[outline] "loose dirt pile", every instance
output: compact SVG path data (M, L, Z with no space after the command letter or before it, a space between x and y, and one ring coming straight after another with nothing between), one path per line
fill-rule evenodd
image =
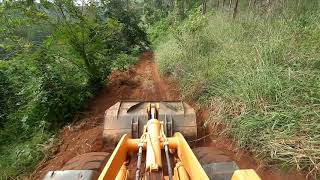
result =
M58 133L59 144L45 157L31 176L31 179L41 179L49 170L60 170L67 161L78 155L90 152L95 152L108 151L103 145L102 138L104 111L120 100L180 100L181 96L176 84L169 79L160 77L158 73L157 68L153 60L153 52L146 52L141 55L139 63L125 72L114 71L110 76L107 87L96 97L88 105L86 112L79 114L80 118L75 118L76 122L66 126ZM248 153L235 151L233 147L229 141L223 138L219 138L215 141L201 140L199 144L212 147L222 151L232 159L242 168L250 168L257 169L258 174L264 179L271 180L284 180L305 179L297 173L288 174L270 170L265 168L259 168L257 161L250 157ZM198 112L197 116L200 126L202 120L206 118L206 111L202 110Z

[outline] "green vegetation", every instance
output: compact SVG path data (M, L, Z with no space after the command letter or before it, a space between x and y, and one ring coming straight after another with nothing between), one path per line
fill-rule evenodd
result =
M22 178L28 175L50 147L55 143L55 131L73 118L74 114L81 110L89 99L107 83L106 78L113 69L125 70L136 61L136 57L140 51L148 46L148 39L143 27L147 27L147 31L155 49L156 60L162 73L173 76L179 81L184 95L211 109L211 115L207 122L208 127L221 122L226 128L225 132L233 137L236 145L250 152L264 160L266 164L283 168L303 170L314 176L319 175L320 153L320 25L320 5L318 0L187 0L118 0L84 1L60 0L35 2L36 1L1 1L0 6L0 166L1 172L0 179L13 179Z
M46 150L54 143L56 130L70 120L77 111L81 110L90 98L101 89L106 82L106 76L110 74L113 69L125 70L129 64L135 63L136 57L141 49L145 48L148 44L146 35L140 21L141 12L136 9L137 5L130 1L103 1L98 5L91 1L81 6L69 0L60 0L52 2L42 1L38 3L31 1L5 1L0 4L0 143L0 179L12 179L21 178L29 174L42 158Z
M239 10L233 19L234 10L225 5L218 8L210 9L203 15L203 4L196 8L191 8L187 13L187 17L182 21L177 20L176 13L172 12L164 18L150 25L148 32L155 45L156 60L162 73L173 76L179 81L184 95L188 98L192 98L201 104L208 106L211 110L211 115L207 123L223 123L226 127L226 132L232 136L235 142L240 148L245 149L260 157L268 164L288 169L294 168L306 171L313 175L319 174L320 152L320 65L320 19L319 2L311 0L305 1L277 1L273 4L264 4L265 1L254 1L257 5L253 7L247 7L248 1L240 1ZM232 8L236 4L231 4Z

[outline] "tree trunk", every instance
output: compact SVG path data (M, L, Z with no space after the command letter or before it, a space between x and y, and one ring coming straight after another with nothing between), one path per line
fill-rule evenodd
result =
M266 0L267 8L267 16L270 16L272 14L273 10L273 6L274 2L270 0Z
M236 0L236 1L233 13L233 18L236 18L236 16L238 12L238 8L239 0Z
M248 6L250 9L254 9L256 5L256 0L249 0L249 2Z
M130 9L129 5L130 6L129 4L129 0L127 0L126 4L127 6L127 11L129 11L129 7Z
M178 20L182 20L184 17L184 0L176 0L176 12Z
M202 14L205 14L206 13L207 3L206 5L206 0L202 0Z
M185 0L185 7L188 11L191 7L191 0Z
M252 5L254 9L256 6L256 4L257 0L252 0Z
M229 8L233 7L232 6L232 0L229 0Z
M170 8L173 12L174 11L175 5L175 1L174 0L170 0L169 3Z
M160 9L162 8L163 4L162 0L156 0L155 2L155 6Z

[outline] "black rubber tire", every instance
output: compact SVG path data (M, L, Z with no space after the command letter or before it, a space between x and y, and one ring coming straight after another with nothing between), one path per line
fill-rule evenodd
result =
M194 148L193 151L194 153L201 165L208 164L215 162L215 163L222 162L226 162L233 161L221 151L216 149L217 148L209 147L197 147L199 148Z
M92 153L88 153L77 156L73 158L66 163L62 169L63 170L89 170L100 171L104 166L109 158L111 154L106 152L90 152Z
M217 148L209 147L199 147L192 150L198 159L204 170L210 179L221 180L229 180L231 179L234 172L234 171L238 169L238 167L234 161L233 161L221 151L216 149Z

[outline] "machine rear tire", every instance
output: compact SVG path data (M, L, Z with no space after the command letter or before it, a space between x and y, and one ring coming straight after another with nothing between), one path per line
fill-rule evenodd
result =
M62 169L63 170L89 170L100 171L106 163L109 158L111 154L106 152L90 152L92 153L88 153L77 156L73 158L66 163Z

